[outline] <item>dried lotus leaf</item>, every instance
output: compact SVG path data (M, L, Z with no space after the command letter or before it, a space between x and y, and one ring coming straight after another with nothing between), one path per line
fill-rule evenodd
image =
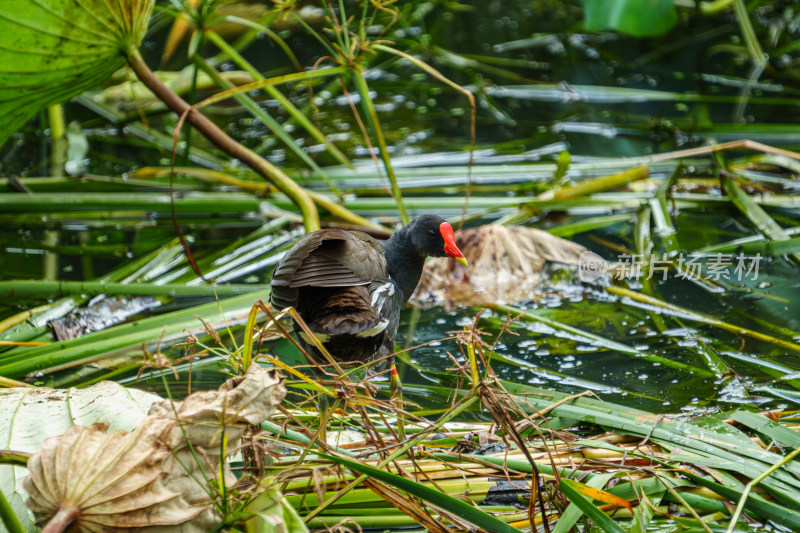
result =
M535 299L541 282L543 268L548 263L558 263L568 265L578 265L580 254L587 250L582 246L537 229L522 227L508 227L497 225L487 225L474 228L460 230L455 233L456 244L470 263L466 268L446 258L434 258L426 262L421 281L410 300L412 304L425 308L441 305L448 307L463 305L470 306L492 304L516 303Z
M107 434L107 424L97 423L89 426L71 426L63 436L47 438L41 451L29 460L29 474L23 485L30 498L27 503L39 522L49 519L60 511L74 514L72 525L74 531L116 531L127 528L141 528L156 524L178 525L189 521L201 513L205 508L190 505L177 493L161 485L160 480L165 473L162 454L153 454L148 442L136 439L136 433L116 432Z
M182 531L188 533L207 531L220 521L206 488L198 480L214 480L218 473L220 442L224 435L231 444L227 454L235 453L239 440L247 427L264 421L273 413L285 395L284 377L277 370L268 370L254 364L245 376L231 378L217 390L192 394L182 402L173 404L166 400L154 403L148 416L130 433L120 430L109 433L107 423L70 427L63 435L46 439L40 452L32 456L28 462L29 474L23 485L30 498L25 502L35 514L38 524L53 519L71 521L71 532L140 531ZM223 471L226 483L236 482L226 462Z

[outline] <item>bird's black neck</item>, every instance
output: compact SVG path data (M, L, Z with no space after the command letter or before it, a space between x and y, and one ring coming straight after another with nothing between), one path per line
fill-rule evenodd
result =
M403 228L393 234L389 240L382 242L390 276L402 292L404 302L410 298L418 284L424 267L425 257L418 253Z

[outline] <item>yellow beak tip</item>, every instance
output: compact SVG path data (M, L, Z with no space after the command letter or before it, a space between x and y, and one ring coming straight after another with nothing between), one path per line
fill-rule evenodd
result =
M464 257L459 257L454 259L456 260L456 261L464 265L465 267L468 266L468 262L466 258Z

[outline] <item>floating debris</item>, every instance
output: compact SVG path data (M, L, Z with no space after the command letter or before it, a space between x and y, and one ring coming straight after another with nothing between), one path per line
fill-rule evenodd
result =
M498 225L485 225L456 232L456 242L469 262L468 267L438 258L427 260L422 279L410 301L415 305L425 308L441 305L448 307L517 303L534 300L540 287L545 266L549 264L559 264L577 268L580 255L588 250L584 246L552 235L544 231L525 227L509 227Z

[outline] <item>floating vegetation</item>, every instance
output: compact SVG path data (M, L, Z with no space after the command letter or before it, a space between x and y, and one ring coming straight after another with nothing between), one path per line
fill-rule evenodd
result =
M797 407L800 403L800 307L796 280L800 254L796 13L780 2L731 0L701 2L620 0L612 11L602 2L511 1L498 3L324 1L320 6L205 1L103 1L14 0L0 9L0 271L0 386L8 388L8 423L0 427L0 519L9 532L36 531L23 501L30 496L37 511L80 522L88 529L167 526L193 519L198 504L206 521L195 529L239 531L426 528L431 531L713 531L800 530ZM271 271L302 231L326 227L365 231L380 239L423 212L449 218L472 265L468 272L431 262L413 308L403 311L396 346L405 397L390 397L385 375L361 368L344 373L323 366L311 373L286 328L284 311L265 307ZM129 401L158 392L166 419L184 402L271 365L289 376L288 395L276 413L225 425L228 408L211 412L212 446L195 455L178 452L196 494L173 485L153 500L136 491L165 477L161 465L127 478L117 473L113 448L140 432L170 431L171 445L195 430L161 420L133 429L142 412ZM151 506L110 513L106 495L116 489ZM330 407L322 419L312 406L321 393ZM75 499L53 489L75 482ZM31 476L27 493L19 486L29 463ZM59 412L45 418L38 409L57 404Z
M577 267L581 253L588 251L582 246L534 228L488 225L456 231L456 243L469 262L467 267L457 267L435 258L426 262L423 277L411 301L416 305L426 308L434 306L476 306L534 301L541 292L541 283L546 263Z

